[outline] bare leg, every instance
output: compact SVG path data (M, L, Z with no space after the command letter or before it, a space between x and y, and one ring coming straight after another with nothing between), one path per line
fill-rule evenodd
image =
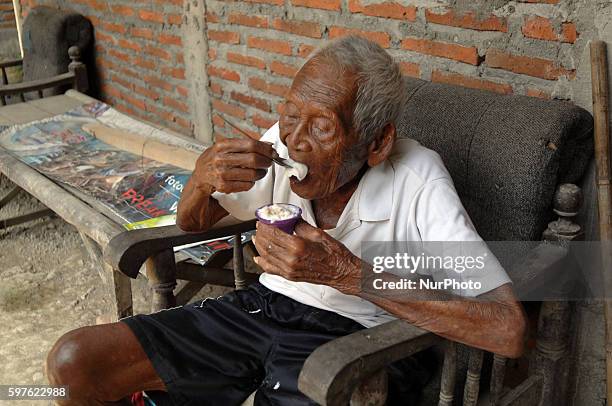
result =
M51 385L69 385L70 400L58 401L57 405L120 405L123 398L141 390L166 390L164 383L157 374L137 339L126 324L119 322L115 323L80 328L67 333L58 340L47 356L46 371L47 377Z

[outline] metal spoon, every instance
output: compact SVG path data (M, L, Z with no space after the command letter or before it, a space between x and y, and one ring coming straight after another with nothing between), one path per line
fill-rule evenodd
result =
M219 113L219 117L227 124L245 136L256 141L260 141L253 137L245 131L237 126L221 115ZM272 159L272 161L283 167L288 168L292 168L292 166L288 163L286 159L280 157L275 150Z

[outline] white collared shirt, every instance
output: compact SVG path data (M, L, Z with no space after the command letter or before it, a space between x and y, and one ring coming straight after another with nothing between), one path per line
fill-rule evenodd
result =
M416 141L409 139L397 139L389 160L367 170L343 211L335 228L324 231L342 243L356 256L361 257L362 241L482 241L475 229L456 192L451 178L438 154L422 146ZM290 281L280 276L264 273L258 278L262 284L272 290L283 294L301 303L337 313L371 327L396 318L370 302L353 295L347 295L329 286ZM310 202L293 193L284 167L274 164L268 171L265 177L258 181L249 191L230 194L216 192L212 195L234 218L244 221L252 219L257 208L269 203L290 203L302 208L304 220L316 227L316 223ZM488 264L486 276L470 275L471 279L481 280L482 288L477 291L461 290L451 292L463 296L477 296L511 281L492 254L493 267ZM287 158L289 152L279 137L279 127L277 123L265 133L261 140L272 142L281 157Z

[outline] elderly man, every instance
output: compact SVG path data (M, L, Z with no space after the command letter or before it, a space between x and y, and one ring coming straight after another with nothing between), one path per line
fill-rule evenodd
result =
M260 255L254 259L264 272L257 283L242 291L149 315L140 315L112 324L82 328L63 336L48 355L47 370L50 383L69 385L72 399L64 404L106 404L143 389L159 404L204 405L238 405L255 389L257 405L304 405L313 403L297 390L297 379L303 363L315 348L337 337L398 318L453 340L511 357L521 356L525 326L524 314L511 289L510 281L501 267L492 267L479 280L479 291L430 292L424 289L403 290L401 295L386 295L361 286L373 273L373 268L359 257L362 241L481 241L461 203L450 178L438 155L411 140L396 140L396 122L403 99L401 73L393 59L381 47L365 39L351 36L331 42L316 52L298 73L280 113L280 121L259 140L221 138L202 154L180 201L177 223L185 231L204 231L224 219L253 219L255 209L268 203L290 203L302 208L303 218L291 235L259 222L254 242ZM407 404L428 376L417 358L390 366L390 403ZM272 161L275 152L309 166L308 176L300 180ZM388 273L386 280L398 278Z

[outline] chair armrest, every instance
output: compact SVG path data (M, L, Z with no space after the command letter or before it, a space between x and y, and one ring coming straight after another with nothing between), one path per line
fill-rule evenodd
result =
M42 79L14 84L4 85L0 86L0 97L16 94L21 94L33 91L41 90L52 87L70 84L71 85L75 83L75 73L69 72L63 74L57 75L50 78Z
M146 259L158 253L176 246L233 235L255 229L256 219L243 223L196 233L182 231L176 225L145 229L126 231L113 237L104 250L104 258L107 263L131 278L136 278L140 268Z
M316 402L322 405L348 405L352 394L359 384L363 380L392 362L409 356L443 341L443 338L414 326L403 320L396 320L371 328L362 330L346 336L338 338L319 347L308 357L301 371L298 381L299 390Z
M0 63L0 68L4 68L22 65L23 63L23 59L15 59L13 60L9 60L1 62Z

